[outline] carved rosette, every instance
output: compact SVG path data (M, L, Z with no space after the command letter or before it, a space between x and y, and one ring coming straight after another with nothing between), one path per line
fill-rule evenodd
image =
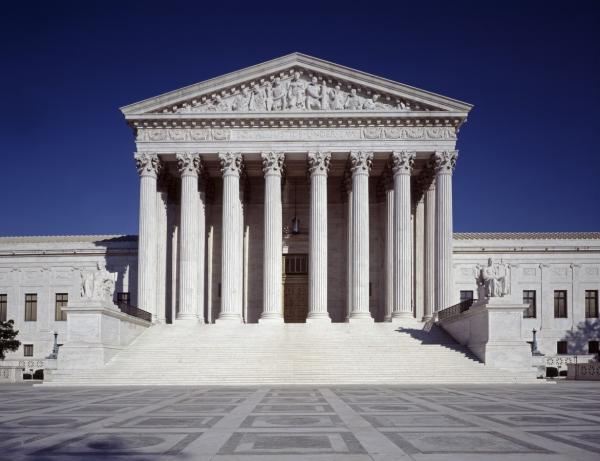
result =
M451 174L455 166L458 155L458 151L436 151L433 157L434 167L436 174Z
M202 170L202 163L199 154L195 153L186 152L176 154L178 164L178 168L181 176L198 176Z
M233 175L240 176L242 172L243 168L243 158L241 153L227 152L222 152L217 155L221 163L221 171L224 176L229 175Z
M144 152L137 152L135 156L136 167L140 176L148 176L157 177L159 172L161 168L161 164L157 154Z
M350 154L350 169L353 175L357 175L361 174L368 175L372 166L373 154L372 152L358 151L352 151Z
M328 172L331 156L330 152L322 152L318 151L316 152L309 152L307 158L308 166L308 170L311 176L318 175L322 175L326 176Z
M410 175L412 170L416 153L409 151L400 151L396 152L393 152L391 156L391 166L394 176L400 174Z
M281 152L262 152L261 155L263 167L263 172L265 176L270 175L277 175L281 176L285 158L285 154Z

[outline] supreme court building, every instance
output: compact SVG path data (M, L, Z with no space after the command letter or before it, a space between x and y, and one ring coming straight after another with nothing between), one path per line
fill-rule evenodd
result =
M456 140L472 105L305 55L296 53L123 107L122 112L135 137L135 162L139 175L139 236L0 237L0 320L14 319L23 345L10 359L44 359L53 349L53 332L66 343L59 354L67 371L55 375L60 382L93 383L112 376L117 384L130 383L133 370L149 382L181 383L181 356L197 372L188 383L257 382L299 383L320 376L322 382L348 383L354 375L390 383L409 377L427 382L441 377L436 366L457 366L443 377L472 382L489 377L455 341L468 346L483 363L523 372L535 328L539 350L546 354L594 354L599 350L600 233L453 233L452 180L458 157ZM461 334L474 330L467 323L477 315L490 319L502 310L494 327L477 327L476 331L512 330L502 341L489 337L472 346ZM501 304L470 310L453 310L461 302L487 299L485 279L490 273ZM488 360L482 344L514 359L508 366ZM443 327L454 339L436 333L423 343L423 322ZM154 382L156 370L170 375ZM297 367L297 375L286 374L289 367ZM74 373L88 368L99 374ZM274 328L246 325L256 324L275 324ZM529 379L527 373L509 379ZM402 338L396 328L407 328ZM284 324L309 323L304 327ZM507 379L501 372L494 379Z
M157 321L243 322L330 321L368 322L412 318L430 318L433 312L458 302L452 278L452 175L458 155L456 148L457 133L470 111L471 105L299 54L294 54L122 108L123 114L137 137L135 158L140 176L140 224L138 258L138 306L150 312Z

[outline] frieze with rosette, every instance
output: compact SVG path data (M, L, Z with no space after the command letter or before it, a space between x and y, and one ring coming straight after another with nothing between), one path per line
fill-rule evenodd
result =
M223 128L191 128L187 129L169 128L137 129L137 142L201 142L224 141L238 141L317 140L405 140L412 141L427 140L431 141L442 140L456 140L456 132L454 128L446 127L364 127L360 128L241 128L237 129Z

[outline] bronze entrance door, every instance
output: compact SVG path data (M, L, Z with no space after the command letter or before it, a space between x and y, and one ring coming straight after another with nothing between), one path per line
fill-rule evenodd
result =
M283 277L284 309L284 319L285 323L305 323L308 312L308 258L306 254L287 254L283 255L284 271Z

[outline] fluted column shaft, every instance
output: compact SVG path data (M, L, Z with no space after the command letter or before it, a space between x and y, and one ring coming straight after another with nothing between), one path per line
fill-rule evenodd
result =
M138 153L135 157L137 169L140 175L140 199L138 255L138 287L137 303L139 308L151 313L154 320L156 316L156 302L157 294L156 290L157 264L157 231L156 226L157 204L157 177L160 167L160 162L156 154L144 153Z
M431 319L435 310L436 301L435 296L435 263L436 259L435 250L436 243L435 236L436 231L435 224L435 204L436 198L435 181L432 173L427 182L424 194L424 295L424 315L423 320L427 320Z
M265 178L264 207L264 224L263 275L263 310L259 322L274 322L279 323L283 322L281 301L282 297L282 217L281 182L282 169L284 161L284 153L265 152L261 154L263 162L263 171Z
M167 286L167 205L167 191L159 191L157 198L157 219L156 223L157 231L157 269L156 288L157 292L156 311L156 321L162 323L166 323L166 308Z
M372 162L373 153L360 151L350 153L352 176L352 285L352 308L349 321L373 321L369 308L369 201L369 173Z
M413 258L413 278L414 288L413 292L414 308L414 315L416 319L422 319L424 316L424 199L419 189L419 197L416 201L414 213L414 220L413 243L414 247Z
M384 258L385 276L385 315L384 319L387 323L392 320L392 315L394 303L394 238L394 195L393 180L389 171L384 183L385 189L385 244Z
M434 154L436 178L436 246L436 311L446 308L454 304L454 292L452 259L453 245L452 202L452 174L457 156L457 151L441 151Z
M347 198L347 242L346 274L347 278L346 283L346 305L345 320L349 319L352 308L352 297L353 293L352 284L353 283L352 270L353 261L352 256L352 248L353 244L352 235L352 208L353 204L352 197L352 178L350 173L344 180L344 186Z
M392 320L408 318L412 317L411 295L412 285L412 273L411 269L412 263L411 234L411 188L410 179L415 152L393 152L391 159L392 163L394 186L394 304L392 314Z
M307 322L318 321L331 321L327 309L327 266L328 262L327 247L328 234L327 229L327 176L330 159L330 153L324 152L309 152L308 157L308 164L311 184L310 189L309 249L309 309Z
M190 153L184 153L177 156L181 176L180 237L179 244L180 248L179 295L179 309L177 316L177 320L197 320L199 300L198 286L199 282L198 269L199 257L198 253L199 221L199 210L198 175L200 168L200 159L198 154Z
M242 239L240 234L241 230L240 215L241 215L240 192L239 188L242 163L242 155L238 153L220 153L219 157L221 162L223 178L222 230L221 299L221 311L216 322L231 321L242 322L242 264L241 245Z
M205 204L204 177L199 177L200 185L200 189L198 192L198 237L197 252L198 258L197 271L198 281L197 314L199 323L205 323L204 304L205 306L205 246L206 248Z

